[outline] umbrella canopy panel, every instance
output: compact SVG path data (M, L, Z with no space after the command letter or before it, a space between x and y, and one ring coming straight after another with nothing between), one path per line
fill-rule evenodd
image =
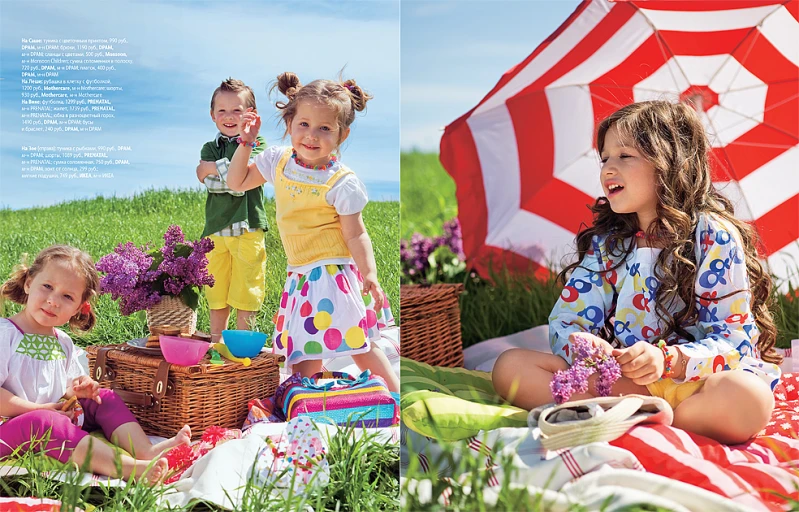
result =
M500 264L521 270L558 265L573 252L573 240L582 223L590 223L590 213L585 206L603 194L599 180L600 165L594 139L598 122L619 108L630 103L654 99L688 102L700 113L710 141L714 185L735 203L737 217L753 222L763 241L765 255L776 275L787 276L799 263L799 49L799 4L796 0L768 2L607 2L603 0L588 0L581 4L568 20L527 58L508 72L477 106L447 127L441 143L441 162L456 182L460 209L466 255L480 271Z

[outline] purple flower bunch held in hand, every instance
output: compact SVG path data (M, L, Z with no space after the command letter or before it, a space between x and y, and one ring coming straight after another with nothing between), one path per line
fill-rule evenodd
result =
M600 347L594 345L590 338L577 333L573 337L570 347L572 352L573 364L568 370L555 372L550 387L555 402L561 404L569 400L572 395L584 393L588 391L588 379L591 374L598 372L599 376L595 385L597 393L601 396L610 396L612 386L621 376L621 370L617 361Z
M207 271L208 260L206 254L213 249L213 242L206 237L196 242L186 241L180 226L171 225L164 236L165 246L159 250L148 251L148 246L140 248L129 242L117 246L113 253L103 256L96 265L97 270L106 274L100 279L101 293L109 293L114 300L120 299L120 312L127 316L137 311L149 309L160 302L164 295L178 296L190 307L196 309L199 298L199 288L205 285L213 286L215 280Z

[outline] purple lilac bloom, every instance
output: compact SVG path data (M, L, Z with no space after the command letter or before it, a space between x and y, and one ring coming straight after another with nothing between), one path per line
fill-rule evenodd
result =
M610 396L612 386L621 376L621 371L618 363L613 357L606 357L604 360L597 363L597 369L599 373L599 378L597 379L596 386L597 393L601 396Z
M590 338L586 336L581 336L579 332L573 339L571 346L573 357L573 365L565 371L556 372L550 385L551 392L556 403L560 404L568 401L573 393L585 393L588 388L588 379L591 374L598 372L599 376L595 384L595 388L599 396L610 396L612 386L621 376L620 366L614 358L603 351L601 347L594 346Z
M443 227L444 235L432 239L415 232L409 241L401 240L400 245L400 253L403 266L407 275L412 276L425 276L430 267L429 258L438 247L448 247L452 253L461 260L466 259L463 252L462 235L459 222L457 218L445 223Z
M559 371L553 377L550 387L555 401L560 404L565 402L570 398L573 393L573 390L569 376L567 372Z
M171 225L167 230L164 236L165 244L167 246L174 246L185 242L185 238L181 228L176 225Z
M147 309L160 302L162 294L177 295L186 287L197 287L214 284L214 280L207 270L208 261L206 254L213 249L213 243L208 237L196 242L186 242L183 232L179 226L174 225L169 227L164 237L165 245L160 251L164 258L157 268L152 270L153 258L144 252L149 246L140 249L130 242L119 245L112 253L102 257L96 265L97 269L106 274L100 281L102 293L109 293L114 300L120 299L120 310L123 315L128 315L134 312ZM193 250L188 257L175 256L175 249L182 245ZM163 291L156 288L156 283L163 277L167 277L163 281Z

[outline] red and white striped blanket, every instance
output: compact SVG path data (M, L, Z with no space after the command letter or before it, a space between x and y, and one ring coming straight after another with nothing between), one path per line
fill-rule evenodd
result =
M748 443L730 446L721 444L705 437L662 425L636 427L609 444L631 451L647 471L697 486L729 498L735 498L745 494L758 498L770 510L784 510L787 503L783 496L799 501L799 421L799 373L783 375L780 383L774 390L776 406L770 422L761 434Z

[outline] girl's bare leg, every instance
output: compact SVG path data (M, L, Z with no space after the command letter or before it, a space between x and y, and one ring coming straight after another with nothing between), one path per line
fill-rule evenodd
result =
M549 385L555 373L569 368L568 363L561 357L547 353L523 349L511 349L502 353L495 364L492 373L492 379L496 392L515 406L528 410L554 401ZM623 376L612 387L611 392L613 396L632 394L650 395L648 388L636 384ZM598 376L595 372L589 378L588 393L571 395L570 401L592 398L596 396L595 383Z
M153 445L138 423L136 422L129 422L121 425L113 432L110 439L112 443L120 447L132 455L137 459L149 461L158 457L163 453L172 448L177 446L190 444L191 438L191 433L189 425L185 425L174 437Z
M393 370L384 352L378 347L374 343L370 343L370 351L365 353L355 355L351 356L361 371L368 369L374 374L383 378L386 382L389 391L394 392L399 392L400 386L399 379Z
M94 473L111 477L128 479L133 476L152 485L159 483L164 479L168 470L168 462L166 458L161 458L154 461L137 460L123 453L119 453L103 442L86 435L77 445L72 454L72 460L82 468L91 449L91 457L88 468ZM122 468L120 473L117 468L117 460Z
M292 365L292 373L300 373L304 377L312 377L316 373L320 372L322 368L322 359L317 359L315 360L306 360Z
M569 365L563 358L552 354L524 349L511 349L501 353L492 370L492 382L497 393L515 406L528 410L553 401L549 385L555 372L568 369Z
M763 381L752 373L743 371L724 371L709 376L700 391L685 400L675 408L673 426L711 438L725 444L734 444L746 442L764 428L770 419L774 406L773 393Z

